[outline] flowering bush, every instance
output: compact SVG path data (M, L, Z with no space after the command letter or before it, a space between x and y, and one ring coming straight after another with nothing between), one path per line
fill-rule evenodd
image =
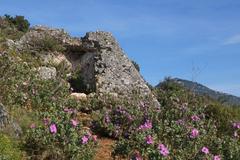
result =
M21 143L23 144L22 148L23 152L27 152L30 159L91 159L94 154L96 146L96 136L91 133L87 128L82 125L82 120L76 114L84 107L81 103L69 97L70 91L67 83L61 80L66 74L64 69L60 69L55 80L42 80L37 77L37 72L33 69L41 66L36 57L32 57L30 53L26 53L18 54L13 51L9 51L8 54L2 54L0 61L1 66L0 75L1 76L0 83L1 94L0 99L1 102L8 106L8 111L13 115L18 115L17 119L23 130L23 135ZM23 117L27 117L27 121L23 122ZM15 113L16 111L20 111L22 115ZM34 114L27 114L32 112Z
M113 156L121 156L130 159L204 159L230 159L237 160L240 156L240 141L238 136L239 128L239 123L234 121L233 125L229 122L227 127L228 131L223 133L219 119L213 119L210 115L208 101L195 96L181 89L179 90L164 90L164 94L158 93L160 102L163 105L159 108L155 107L151 104L141 100L129 103L124 100L120 100L120 103L104 102L103 104L108 107L103 108L96 122L95 127L100 128L102 132L117 139L117 142L114 148Z
M94 154L94 149L97 143L95 135L92 135L91 131L83 127L79 121L77 117L75 112L69 112L65 110L57 111L53 113L46 112L41 115L43 118L42 122L37 125L31 125L27 133L25 147L27 148L29 156L30 155L33 159L35 155L41 155L51 159L91 159Z

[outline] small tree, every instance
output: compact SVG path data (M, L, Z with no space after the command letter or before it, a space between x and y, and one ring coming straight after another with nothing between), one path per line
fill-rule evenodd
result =
M138 72L140 72L140 67L136 62L132 60L133 65L134 65Z
M13 17L9 15L6 15L4 16L7 21L12 25L16 27L19 31L25 32L29 29L30 25L30 22L29 24L28 20L25 19L24 16L18 16L18 15L14 17Z

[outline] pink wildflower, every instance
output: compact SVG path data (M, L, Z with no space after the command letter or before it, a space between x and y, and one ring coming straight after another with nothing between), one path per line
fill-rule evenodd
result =
M88 136L84 136L80 139L82 139L82 144L86 144L87 143L89 139Z
M239 136L237 131L234 131L234 137L236 138L240 137Z
M184 120L180 119L176 121L176 124L181 125L185 124L184 123Z
M199 133L199 131L195 128L193 129L192 129L190 137L193 138L194 138L198 137Z
M138 152L140 151L135 151L134 155L133 156L133 160L143 160L140 153Z
M97 142L97 135L93 135L92 138L94 142Z
M56 124L51 124L49 128L50 128L50 132L53 134L57 133L57 129Z
M104 118L105 122L106 124L107 122L107 124L111 122L110 118L108 114L109 113L106 113Z
M221 157L219 155L215 155L213 159L214 160L221 160Z
M46 127L48 125L50 121L49 118L45 118L44 117L43 122Z
M70 114L75 113L77 111L71 108L64 108L64 112L66 112Z
M142 158L138 156L137 157L136 155L135 160L142 160Z
M74 127L75 127L80 123L76 120L72 119L71 122L73 126Z
M207 147L203 147L201 150L203 153L208 154L209 154L209 149Z
M169 151L165 145L163 144L159 144L158 146L158 150L159 149L161 154L165 157L168 156L169 152Z
M151 122L148 120L146 120L146 122L138 128L141 130L151 129L152 127L152 122Z
M36 126L33 122L30 126L31 130L32 129L36 128Z
M142 156L141 158L140 154L136 154L138 155L135 155L135 160L142 160Z
M233 122L233 127L237 129L240 129L240 122L235 122L234 124Z
M199 121L201 119L196 115L192 115L194 116L191 116L192 121Z
M147 144L153 144L153 139L151 135L148 135L148 137L147 135L145 139Z

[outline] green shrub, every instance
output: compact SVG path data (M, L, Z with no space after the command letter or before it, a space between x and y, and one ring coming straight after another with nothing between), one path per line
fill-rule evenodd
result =
M22 159L22 157L21 152L19 148L17 148L17 144L11 139L7 136L2 134L0 134L0 159L3 160L18 160Z
M0 17L0 41L1 43L6 41L6 39L10 39L15 40L20 39L24 34L24 33L28 31L30 25L28 21L22 16L11 17L10 15L5 15L4 17Z
M62 110L55 110L51 112L47 112L41 113L41 117L44 117L42 124L37 125L33 124L31 128L28 131L26 137L26 143L25 147L30 157L34 158L36 154L37 155L45 158L52 159L81 159L85 160L92 159L95 150L94 149L96 146L96 136L92 135L90 131L82 129L84 128L76 115L76 110L68 108ZM52 125L56 127L56 131L50 129ZM77 124L73 124L73 120L75 123Z
M41 38L35 39L31 42L31 44L34 48L32 49L36 49L35 50L40 52L43 51L49 51L53 52L55 51L62 52L66 49L64 47L57 39L50 35L45 35Z
M103 99L102 105L104 106L98 114L95 126L100 132L117 139L117 142L114 149L113 156L124 157L128 159L202 159L213 159L215 157L219 156L223 159L228 159L237 160L240 152L240 143L238 135L239 133L239 129L233 129L232 124L233 119L230 118L223 123L223 119L216 116L229 116L233 114L227 110L222 112L215 113L212 109L212 101L204 97L199 97L187 91L177 84L171 83L166 83L159 89L155 91L158 99L161 104L161 108L156 108L152 105L146 102L140 101L133 103L128 103L126 99L114 102L110 101L108 102ZM204 146L210 151L206 155L202 150ZM216 106L216 109L220 111L221 106Z
M138 72L140 72L140 67L138 63L132 60L132 63Z
M82 124L82 120L78 118L76 113L84 107L81 103L69 97L70 93L69 87L66 82L61 79L66 77L66 73L64 69L58 69L62 73L58 73L56 79L52 80L42 80L38 78L36 70L32 69L41 66L36 57L28 53L17 54L12 51L8 51L8 54L1 55L0 62L1 66L0 75L0 87L1 91L0 96L0 100L4 105L9 107L8 109L16 119L23 128L24 135L22 143L24 143L23 149L32 159L42 157L40 158L59 159L92 159L96 147L96 143L93 135L89 135L92 132L85 130ZM42 121L44 118L48 118L50 122L56 124L58 130L56 134L51 134L49 131L50 124L46 126ZM78 120L80 124L76 127L73 127L71 120ZM85 144L82 143L82 139L85 135L90 140ZM74 114L70 114L64 109L75 110ZM16 111L20 113L25 110L27 110L25 114L16 115ZM37 127L30 126L33 128L28 128L32 122Z
M5 15L4 17L10 24L11 25L17 28L18 32L19 31L25 32L28 31L28 30L30 26L30 22L29 24L28 20L25 19L24 16L18 16L18 15L14 17L13 17L9 15Z

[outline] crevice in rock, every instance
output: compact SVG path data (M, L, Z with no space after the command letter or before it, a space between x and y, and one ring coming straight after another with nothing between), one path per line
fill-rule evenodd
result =
M81 52L68 53L66 57L72 65L73 70L73 74L72 75L69 79L68 81L70 84L73 91L74 92L80 93L84 93L88 94L96 91L96 87L95 70L95 56L96 54L92 52L81 51Z

